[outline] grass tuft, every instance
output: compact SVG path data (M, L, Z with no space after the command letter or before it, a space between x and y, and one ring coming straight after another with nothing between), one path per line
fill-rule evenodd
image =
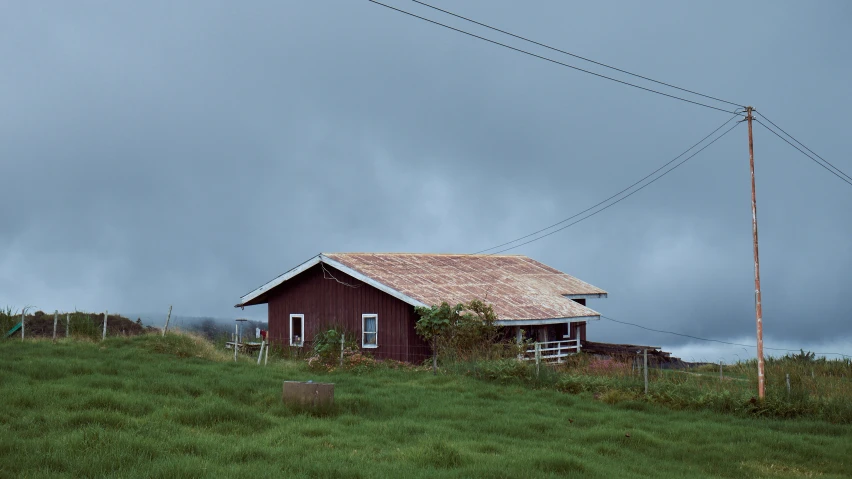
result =
M426 445L421 454L420 460L423 465L438 468L456 468L462 465L464 461L462 455L457 449L442 442L435 442Z
M234 360L232 356L219 349L216 349L214 345L202 337L193 333L176 331L167 333L164 337L158 333L151 333L142 336L135 341L150 352L172 355L181 358L197 358L214 361L223 361ZM187 370L186 374L192 374L192 370Z

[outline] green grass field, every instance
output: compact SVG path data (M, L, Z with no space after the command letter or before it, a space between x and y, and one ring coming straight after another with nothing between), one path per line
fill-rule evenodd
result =
M534 390L518 385L502 385L458 374L380 369L357 373L351 371L313 372L299 362L275 360L263 368L247 358L236 364L208 345L177 335L164 338L152 336L117 338L101 343L4 340L0 346L0 392L3 413L0 417L0 477L407 477L732 477L852 477L852 426L811 419L773 419L728 415L707 411L674 411L652 403L630 400L611 405L594 399L590 393L569 394L550 389ZM288 410L279 400L283 380L309 380L336 384L336 408L320 416Z

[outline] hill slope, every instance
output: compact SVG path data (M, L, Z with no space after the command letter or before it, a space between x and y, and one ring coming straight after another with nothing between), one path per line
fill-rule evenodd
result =
M235 363L206 343L186 337L145 335L132 338L114 338L102 343L31 341L0 342L0 390L5 410L0 419L0 477L469 477L732 477L852 477L852 431L849 427L808 420L767 420L663 409L646 403L627 402L611 407L588 396L497 385L465 377L404 370L316 373L297 363L274 360L265 368L248 359ZM284 379L335 382L337 406L331 413L317 417L288 410L280 401L281 384Z

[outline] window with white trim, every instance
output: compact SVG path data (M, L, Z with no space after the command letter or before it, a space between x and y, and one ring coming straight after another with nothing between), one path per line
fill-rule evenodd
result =
M290 346L302 347L304 343L304 314L290 314L289 324Z
M378 334L378 318L377 314L362 314L362 348L377 348L378 346L377 338Z

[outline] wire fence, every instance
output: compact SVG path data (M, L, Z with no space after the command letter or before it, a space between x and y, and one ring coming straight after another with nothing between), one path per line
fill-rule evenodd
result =
M131 336L143 333L151 329L142 325L141 320L134 320L117 314L81 312L79 311L46 313L42 311L29 312L14 312L9 309L0 312L0 330L5 338L47 338L58 339L68 337L83 337L95 340L111 336Z

